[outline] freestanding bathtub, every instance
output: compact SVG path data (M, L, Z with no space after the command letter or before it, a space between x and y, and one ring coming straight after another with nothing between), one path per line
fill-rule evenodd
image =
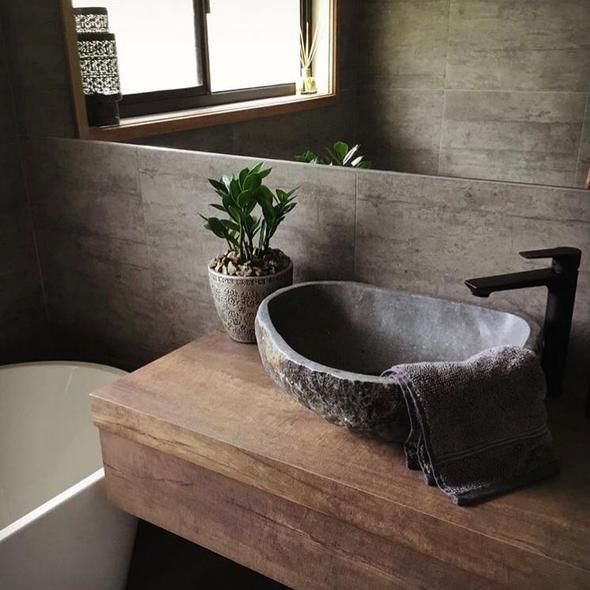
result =
M91 423L88 393L115 380L125 373L117 369L93 364L53 362L0 366L0 590L119 590L124 588L135 534L136 519L109 505L103 490L104 474L97 431Z

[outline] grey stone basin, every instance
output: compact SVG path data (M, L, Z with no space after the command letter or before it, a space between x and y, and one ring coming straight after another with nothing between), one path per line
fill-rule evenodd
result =
M274 381L288 393L310 409L331 422L358 432L400 442L407 438L409 425L402 393L392 381L379 376L385 370L396 364L426 361L460 361L490 347L502 345L522 345L538 351L541 331L536 323L513 314L447 300L380 288L355 282L313 282L295 285L276 292L264 300L259 309L256 320L256 336L263 365Z

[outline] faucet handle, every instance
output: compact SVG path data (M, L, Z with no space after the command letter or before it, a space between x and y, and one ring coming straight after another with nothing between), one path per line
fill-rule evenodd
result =
M581 257L582 253L580 249L573 247L557 247L555 248L543 249L537 250L523 251L518 254L526 259L544 259L549 258L553 259L555 267L559 270L565 269L574 271L578 269L581 261Z

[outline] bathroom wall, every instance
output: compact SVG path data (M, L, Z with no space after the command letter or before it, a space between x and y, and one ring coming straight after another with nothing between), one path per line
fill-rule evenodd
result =
M205 212L212 195L206 179L230 173L256 159L125 145L51 139L31 142L27 147L33 209L52 324L68 355L134 367L195 338L218 324L208 290L206 262L224 246L204 230L197 213ZM548 263L520 260L518 250L565 245L579 246L584 251L573 339L573 365L583 371L576 388L587 387L590 340L590 201L587 191L481 181L436 178L388 172L346 170L270 160L272 183L280 187L300 186L298 207L279 231L276 244L294 257L297 280L324 279L355 279L406 290L474 302L462 280L477 275L515 271ZM493 295L489 300L474 301L543 318L545 291L537 289Z
M33 360L42 355L48 348L47 326L32 228L32 221L26 193L20 153L12 91L5 56L5 40L3 24L0 20L0 363Z
M421 173L581 187L588 168L588 94L590 86L590 3L585 0L367 0L362 3L359 35L364 57L360 65L359 102L363 113L362 138L377 167ZM581 142L586 107L585 142Z

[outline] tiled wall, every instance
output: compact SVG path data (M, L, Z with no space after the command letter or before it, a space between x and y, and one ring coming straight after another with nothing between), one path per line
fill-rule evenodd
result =
M588 146L588 94L590 86L590 1L582 0L367 0L362 3L359 36L364 49L360 69L359 98L362 112L367 114L360 131L378 167L422 173L582 187L590 158Z
M46 284L50 318L68 354L133 367L188 341L218 323L208 292L206 263L223 245L202 228L198 213L206 211L212 195L206 179L235 171L253 159L144 147L63 140L34 141L28 147L34 216ZM356 279L390 287L474 302L462 280L468 277L527 269L545 263L520 260L518 250L563 245L579 246L584 252L574 331L574 365L587 373L590 344L590 198L586 191L480 181L435 178L387 172L349 170L273 161L272 183L284 187L300 186L299 205L277 234L277 244L294 258L297 279ZM542 321L545 294L543 288L492 296L489 301L474 301L530 314ZM584 373L579 385L588 382Z
M30 211L26 195L23 171L20 154L12 92L5 59L5 39L0 21L0 363L33 360L43 355L47 349L48 339L39 272L34 243Z
M59 0L3 0L0 8L5 19L8 55L11 62L12 81L17 109L18 132L29 137L57 136L62 137L74 137L75 131L63 33L63 25Z

